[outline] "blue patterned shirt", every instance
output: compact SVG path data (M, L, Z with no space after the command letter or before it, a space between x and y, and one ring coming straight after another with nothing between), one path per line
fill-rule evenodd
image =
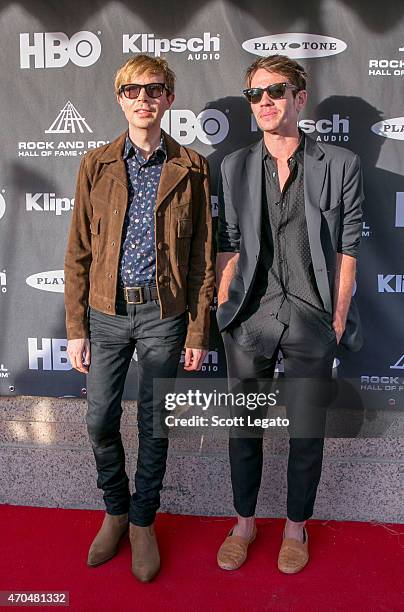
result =
M123 227L119 273L119 283L124 286L134 286L154 284L156 273L155 238L154 231L154 212L162 168L166 157L166 149L164 139L162 135L159 145L148 160L145 159L127 135L123 158L125 162L128 181L128 204Z

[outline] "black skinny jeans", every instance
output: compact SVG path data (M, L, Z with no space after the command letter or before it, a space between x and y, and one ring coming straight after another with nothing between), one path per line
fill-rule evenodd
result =
M104 491L104 500L108 514L116 515L128 512L130 522L139 526L147 526L153 523L160 504L160 493L165 472L168 446L168 438L153 437L153 415L155 410L162 411L162 406L153 402L153 378L175 378L186 333L186 313L160 320L160 309L156 300L139 305L127 305L118 301L116 316L107 315L93 309L89 311L89 331L91 347L91 363L87 380L88 407L86 419L89 436L95 458L98 475L97 486ZM130 495L128 479L125 468L125 455L120 432L120 423L122 412L121 401L126 377L135 346L138 359L138 452L134 494Z

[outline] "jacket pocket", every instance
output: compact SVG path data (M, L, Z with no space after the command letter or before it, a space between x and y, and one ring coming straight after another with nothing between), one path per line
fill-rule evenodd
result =
M341 204L325 211L321 211L322 221L322 229L323 237L326 237L330 244L331 244L334 251L337 250L338 246L341 224L341 216L343 212L343 208Z
M177 265L183 266L188 265L188 261L189 257L190 247L193 231L193 226L192 219L178 219L177 224L176 243Z
M93 261L98 261L99 253L100 228L100 217L93 217L90 226L91 235L92 257Z
M337 217L341 214L342 210L342 205L340 201L338 202L336 206L326 210L321 210L321 213L326 219L331 218L335 216Z

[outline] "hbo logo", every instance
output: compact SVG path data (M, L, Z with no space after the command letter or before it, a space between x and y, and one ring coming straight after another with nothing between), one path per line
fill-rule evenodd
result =
M70 39L63 32L43 33L33 33L33 43L31 45L29 33L20 33L20 67L26 69L31 67L31 57L33 60L34 68L57 68L64 67L71 60L76 66L85 67L92 65L99 59L101 52L101 43L97 36L91 32L87 31L80 31L73 35Z
M197 139L201 142L208 145L214 145L223 141L226 137L229 131L229 123L225 114L216 109L206 109L196 116L191 110L176 110L166 111L162 123L162 128L167 132L182 145L188 145L192 143Z

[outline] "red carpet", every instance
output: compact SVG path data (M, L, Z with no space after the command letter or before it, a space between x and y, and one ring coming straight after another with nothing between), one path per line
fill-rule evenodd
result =
M258 535L245 565L236 572L224 572L216 566L216 551L234 521L228 519L166 515L159 515L156 528L159 539L163 568L153 583L140 585L130 573L130 543L126 539L118 555L105 565L90 569L85 564L88 547L102 520L103 512L22 507L3 505L0 509L1 539L0 574L0 589L70 591L70 610L85 612L163 611L168 612L266 610L300 612L367 611L400 611L404 609L403 580L404 525L395 525L326 521L311 521L309 527L311 562L300 574L292 576L283 575L275 568L283 524L282 520L262 519L258 521Z

